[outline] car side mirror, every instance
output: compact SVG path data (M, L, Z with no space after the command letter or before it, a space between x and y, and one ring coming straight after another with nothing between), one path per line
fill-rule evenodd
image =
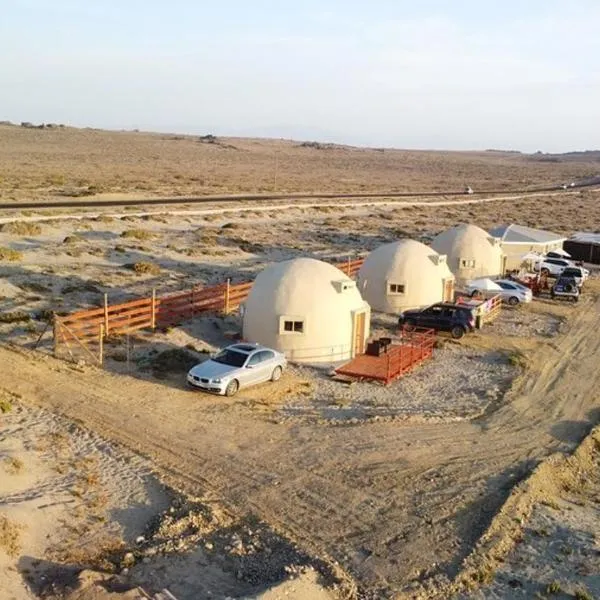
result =
M251 364L247 365L246 364L246 368L250 369L254 368L254 365L249 365Z

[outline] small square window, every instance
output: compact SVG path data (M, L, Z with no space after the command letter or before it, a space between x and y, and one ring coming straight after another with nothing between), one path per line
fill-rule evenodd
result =
M388 286L388 293L391 294L404 294L405 292L405 286L404 284L394 283L389 283Z
M302 320L289 318L283 318L281 321L281 329L280 329L282 333L304 333L304 321Z
M475 266L475 260L473 259L462 259L461 262L461 267L466 268L474 268Z

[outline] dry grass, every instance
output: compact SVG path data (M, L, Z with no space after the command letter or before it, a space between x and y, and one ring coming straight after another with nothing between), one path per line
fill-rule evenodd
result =
M41 198L59 195L75 195L97 193L177 196L243 192L328 191L365 192L385 189L403 191L419 188L434 189L462 189L467 181L474 189L504 188L573 179L597 172L597 164L581 162L539 162L518 153L481 152L437 152L371 149L319 144L302 144L292 141L230 138L203 144L197 136L178 136L144 133L114 132L72 128L36 129L0 126L0 162L3 166L0 198L24 199L34 194ZM277 182L273 178L277 162Z
M12 522L5 516L7 515L0 514L0 549L3 549L8 556L13 557L17 557L21 549L20 536L23 526Z
M149 231L141 229L130 229L124 231L121 235L121 237L126 238L130 238L138 240L148 240L153 237L153 233Z
M3 465L6 472L12 475L16 475L21 473L24 469L24 464L22 460L17 457L6 457L3 462Z
M29 322L31 319L30 315L24 311L18 310L5 312L0 313L0 323L10 323L25 322Z
M41 226L38 224L33 222L15 221L10 223L6 223L0 226L0 231L3 233L7 233L15 235L23 236L27 235L32 236L41 234L42 230Z
M138 274L149 275L156 275L160 274L161 270L160 266L154 263L141 261L143 262L137 262L132 265L132 269Z
M21 252L5 247L0 247L0 261L16 262L22 260L23 256Z

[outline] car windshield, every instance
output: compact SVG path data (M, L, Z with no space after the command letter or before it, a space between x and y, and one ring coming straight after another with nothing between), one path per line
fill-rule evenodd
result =
M530 289L525 286L519 283L514 281L508 282L499 282L501 281L497 282L503 289L512 289L525 290ZM505 285L509 286L511 287L505 287Z
M225 349L215 356L212 360L216 362L230 366L241 367L244 365L248 356L247 354L235 351L236 350Z

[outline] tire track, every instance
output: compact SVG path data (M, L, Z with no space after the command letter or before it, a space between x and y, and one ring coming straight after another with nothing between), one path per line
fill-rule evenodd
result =
M358 578L364 589L388 591L428 577L449 577L467 554L515 483L551 452L571 450L590 429L599 405L600 373L596 363L600 352L600 300L581 301L566 333L553 343L541 347L526 375L517 381L498 410L480 421L445 424L403 424L380 422L353 427L326 427L305 423L273 423L255 417L251 410L236 403L219 412L214 412L217 400L144 381L110 374L90 367L77 371L58 361L0 347L3 374L2 387L22 395L25 400L61 412L102 435L152 458L158 471L190 493L208 494L239 515L253 512L312 552L335 557Z

